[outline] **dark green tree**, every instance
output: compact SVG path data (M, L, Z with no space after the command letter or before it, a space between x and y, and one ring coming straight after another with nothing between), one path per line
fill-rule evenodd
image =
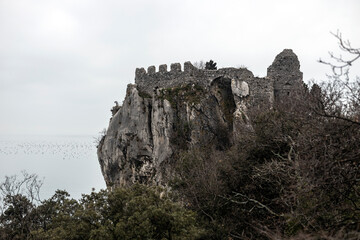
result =
M57 191L53 197L43 203L38 209L41 224L37 230L32 232L33 239L52 239L50 240L65 239L73 240L82 239L96 239L100 240L123 239L195 239L201 235L201 228L196 225L196 215L179 204L174 202L165 194L163 189L144 186L137 184L128 188L120 188L109 191L92 192L91 194L85 195L78 201L69 198L69 195L64 191Z
M113 223L116 239L195 239L200 235L201 231L197 226L194 212L186 210L178 203L172 202L166 195L163 189L148 187L138 184L128 189L117 189L109 195L108 201L110 213L109 217Z
M42 182L36 174L29 174L24 171L21 177L15 176L6 176L5 181L0 183L0 239L29 239L31 231L37 228L38 216L36 212L36 207L40 202L39 192Z
M28 200L28 198L20 194L13 196L7 196L5 199L4 204L6 207L6 209L0 217L0 233L1 239L29 239L30 233L34 228L35 222L36 222L35 209L34 205Z
M205 69L210 70L217 70L217 65L216 67L217 63L212 60L211 60L207 62L206 61L205 68Z

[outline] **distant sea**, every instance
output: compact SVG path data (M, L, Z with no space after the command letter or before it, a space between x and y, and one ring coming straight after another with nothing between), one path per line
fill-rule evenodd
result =
M65 190L69 192L72 197L78 199L84 193L90 193L93 187L97 191L105 187L105 183L102 176L96 153L96 139L92 136L44 136L28 135L24 136L18 135L0 135L0 182L3 182L6 176L16 175L21 176L21 171L25 170L29 174L36 173L43 182L41 190L41 195L42 199L46 199L52 196L57 189Z

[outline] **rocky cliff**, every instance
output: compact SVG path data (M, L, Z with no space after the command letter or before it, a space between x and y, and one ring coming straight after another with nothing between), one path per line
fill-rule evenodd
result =
M255 77L248 69L225 68L217 70L204 70L195 68L190 62L185 62L183 72L179 63L172 64L169 72L166 65L160 65L157 73L153 65L146 70L142 68L136 69L135 78L135 84L129 84L123 105L113 107L113 116L110 121L106 134L101 140L98 146L98 157L102 172L107 186L129 185L135 182L164 185L174 173L174 164L177 152L197 146L213 146L220 150L229 148L242 133L244 129L251 131L252 127L248 114L249 109L260 108L272 108L275 102L284 100L298 93L302 86L302 74L297 56L290 49L286 49L277 56L272 64L268 69L267 77L261 78Z

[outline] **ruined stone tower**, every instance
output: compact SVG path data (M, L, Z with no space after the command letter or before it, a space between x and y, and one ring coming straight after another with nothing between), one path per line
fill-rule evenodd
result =
M303 85L303 75L300 69L300 64L297 57L291 49L285 49L278 55L276 57L272 65L268 67L267 72L267 77L274 81L274 97L277 101L281 101L285 99L301 92Z

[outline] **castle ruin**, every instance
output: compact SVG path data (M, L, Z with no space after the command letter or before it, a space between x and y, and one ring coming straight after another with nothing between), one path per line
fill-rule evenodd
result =
M196 68L189 62L184 62L183 69L179 63L171 64L170 70L164 65L160 65L157 72L154 66L150 66L147 71L143 68L136 69L135 84L129 84L122 106L116 105L112 110L113 114L106 134L99 143L98 150L99 161L107 186L116 186L129 185L136 182L159 185L166 185L174 172L174 156L185 149L197 146L212 146L220 151L229 148L245 134L252 131L252 125L248 110L255 109L262 107L271 108L278 102L291 103L288 99L296 97L303 87L302 76L298 59L292 50L284 49L275 59L267 71L267 76L262 78L254 77L253 73L244 68L224 68L216 70L205 70Z
M249 89L248 95L250 106L268 105L272 105L274 101L281 101L292 96L301 90L303 81L303 75L300 69L300 64L298 59L291 49L285 49L276 57L272 64L267 68L267 76L262 78L254 77L253 73L245 68L223 68L216 70L209 70L199 69L195 67L189 62L185 61L183 71L180 63L174 63L170 65L170 71L168 71L166 64L160 65L157 72L155 66L148 67L147 71L143 68L137 68L135 74L135 82L139 91L152 95L154 90L158 88L171 88L176 86L180 86L188 84L196 84L206 89L208 89L215 80L221 78L230 79L233 85L245 86Z

